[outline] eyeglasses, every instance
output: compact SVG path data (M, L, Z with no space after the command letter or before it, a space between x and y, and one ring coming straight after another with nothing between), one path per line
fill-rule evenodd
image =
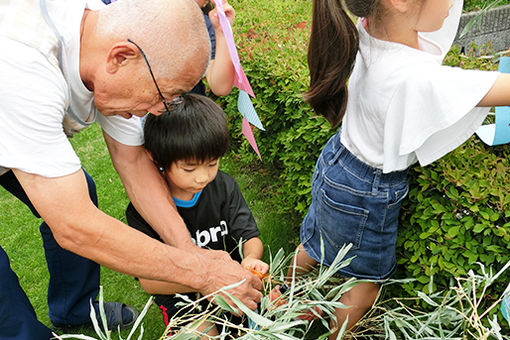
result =
M127 41L133 44L137 47L144 59L145 63L146 63L157 90L160 97L164 105L166 112L170 112L169 106L166 101L157 83L149 63L147 58L145 54L139 45L133 41L129 39L127 39Z

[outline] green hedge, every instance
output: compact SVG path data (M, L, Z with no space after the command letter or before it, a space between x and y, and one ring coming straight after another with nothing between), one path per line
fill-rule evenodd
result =
M282 182L280 193L286 200L285 208L303 213L310 202L310 178L314 163L323 145L334 132L322 117L315 117L309 106L303 103L302 96L308 85L308 71L306 63L306 54L310 24L310 2L298 0L276 1L232 1L233 6L237 9L234 30L242 64L256 97L252 100L266 130L262 132L254 127L254 132L264 165L277 171ZM239 148L237 154L245 161L256 161L257 157L241 134L241 117L237 110L237 90L234 88L233 94L225 98L221 98L230 117L234 146Z
M407 292L427 289L431 275L434 275L434 288L446 288L452 275L462 275L476 266L477 261L497 269L510 260L510 197L506 176L510 171L508 146L486 148L475 136L448 156L427 167L413 167L410 175L411 191L403 206L397 251L399 264L396 277L413 277L418 279L403 286ZM309 106L302 101L302 94L307 88L309 78L306 62L306 54L310 25L311 2L299 0L272 1L250 0L231 1L237 13L234 30L243 66L256 96L253 102L267 131L254 130L263 161L263 166L277 174L279 185L278 195L284 197L284 204L279 209L304 215L310 201L310 181L315 162L323 145L334 132L323 118L315 116ZM233 148L240 159L247 163L259 161L241 134L241 117L237 110L237 90L231 96L218 99L228 112L234 144ZM447 64L471 68L493 69L498 67L488 59L463 58L457 49L453 49L447 59ZM502 278L501 283L493 288L495 298L505 282ZM470 53L477 54L481 52L474 48Z
M499 269L510 260L510 195L507 175L510 170L510 151L507 145L487 148L478 138L473 136L464 144L438 161L426 167L414 167L411 173L411 188L408 199L404 203L397 249L400 254L398 275L405 277L416 277L419 283L411 284L405 287L407 290L424 289L429 282L430 275L436 276L435 282L444 287L448 282L449 275L465 275L468 270L476 267L476 261ZM445 60L446 65L489 70L498 69L492 60L461 56L458 47L454 46ZM471 53L475 56L481 53L486 53L486 49L477 50L474 46ZM501 285L509 284L503 278ZM489 116L488 121L494 118Z

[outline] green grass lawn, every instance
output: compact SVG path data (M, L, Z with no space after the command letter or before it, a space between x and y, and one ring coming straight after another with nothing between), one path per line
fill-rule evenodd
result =
M46 300L46 293L48 278L42 243L38 228L41 220L34 217L25 205L13 197L0 186L0 243L9 255L12 268L18 275L21 285L26 292L37 313L39 320L45 324L50 325ZM234 155L228 155L222 160L220 168L234 176L237 180L260 228L262 240L266 246L265 259L267 260L269 247L275 252L282 247L288 253L294 250L296 243L300 221L299 217L291 213L283 213L278 210L280 197L275 194L273 177L262 166L257 169L240 168ZM99 126L96 124L85 130L71 139L86 171L94 178L98 190L99 206L102 211L125 222L124 211L128 201L120 180L111 163ZM140 311L150 297L139 286L135 279L102 267L101 280L106 301L119 301L136 306ZM144 319L145 339L159 339L164 329L164 324L157 306L153 305ZM94 336L94 332L83 330L83 334Z

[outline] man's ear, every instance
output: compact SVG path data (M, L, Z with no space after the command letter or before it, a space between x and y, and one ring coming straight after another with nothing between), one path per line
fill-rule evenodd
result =
M157 164L154 160L152 155L149 151L145 149L145 151L148 157L153 163L160 172L164 171L164 169Z
M146 153L149 159L153 162L154 162L154 160L152 154L147 150L145 150Z
M110 49L107 55L106 60L106 67L107 72L112 73L117 72L120 67L127 65L141 56L139 51L134 44L127 41L120 41L122 42L115 43Z

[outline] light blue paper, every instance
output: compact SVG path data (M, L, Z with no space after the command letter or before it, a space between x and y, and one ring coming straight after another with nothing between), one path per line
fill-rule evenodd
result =
M259 118L254 108L250 98L247 92L240 90L238 98L238 109L248 122L255 126L259 129L265 131Z
M510 296L507 296L501 303L501 312L504 318L510 323Z
M496 107L495 112L495 118L496 116L495 124L484 125L477 129L476 133L483 142L488 145L498 145L505 144L510 142L510 106L506 106L504 107ZM499 64L499 71L502 73L510 73L510 57L501 57Z
M259 328L259 327L252 319L248 317L248 328L256 330L260 329Z

